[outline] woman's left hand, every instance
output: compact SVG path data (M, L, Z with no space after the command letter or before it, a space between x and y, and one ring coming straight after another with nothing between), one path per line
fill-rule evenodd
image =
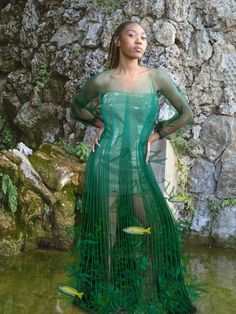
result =
M146 163L148 163L150 158L151 146L154 141L155 143L155 141L160 139L160 137L159 133L155 132L153 133L149 136L147 145L146 160L145 159Z

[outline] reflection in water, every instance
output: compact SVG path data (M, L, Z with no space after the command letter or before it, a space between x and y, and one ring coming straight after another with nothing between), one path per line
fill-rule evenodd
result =
M209 249L205 247L188 246L187 253L190 258L190 269L192 274L196 274L197 278L206 282L206 287L207 292L196 303L199 314L231 314L235 313L236 303L235 291L236 287L236 251L234 250L213 248Z
M64 266L68 261L68 254L64 252L48 251L43 251L37 250L14 257L4 258L0 257L0 314L29 314L33 313L38 314L55 314L59 313L68 314L85 314L85 312L72 305L69 299L59 293L57 287L66 282L66 276ZM202 247L188 246L187 253L190 257L190 266L191 273L195 274L197 278L206 282L208 291L202 298L197 301L198 314L231 314L235 313L236 303L235 293L236 285L236 269L235 265L236 259L236 251Z

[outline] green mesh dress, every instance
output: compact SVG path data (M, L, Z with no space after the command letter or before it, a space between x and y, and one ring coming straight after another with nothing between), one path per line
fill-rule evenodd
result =
M72 109L75 118L95 126L101 125L101 119L105 126L99 142L101 146L96 146L95 152L91 153L87 163L85 188L82 200L82 224L78 226L79 234L74 251L77 260L72 270L73 278L73 285L78 291L85 292L82 299L76 298L73 302L93 313L133 313L137 314L174 313L195 313L195 308L189 298L183 278L183 269L180 258L179 241L176 228L171 211L156 181L150 164L145 162L147 140L153 130L157 130L162 138L175 131L184 125L192 122L193 114L183 93L162 68L151 68L141 74L128 86L114 74L114 70L107 70L90 78L74 99ZM176 110L176 115L169 120L161 123L156 123L159 112L159 99L160 93L166 97ZM95 117L88 108L89 103L98 96L102 117ZM123 230L131 226L151 228L151 233L128 233Z

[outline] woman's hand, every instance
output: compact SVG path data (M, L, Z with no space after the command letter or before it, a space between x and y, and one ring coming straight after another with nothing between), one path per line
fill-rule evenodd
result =
M160 139L160 137L159 133L155 132L153 133L149 136L147 145L146 160L145 159L146 163L148 163L150 158L151 146L154 141L155 143L155 141Z
M96 136L94 142L91 144L90 149L93 153L95 150L95 145L101 146L98 142L100 139L102 132L103 134L104 127L101 127L97 128Z

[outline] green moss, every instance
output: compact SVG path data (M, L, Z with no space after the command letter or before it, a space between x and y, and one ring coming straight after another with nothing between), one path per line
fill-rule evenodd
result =
M187 155L191 157L196 157L193 151L193 147L194 149L199 143L200 142L192 138L188 140L185 139L181 136L177 135L177 136L170 140L170 142L176 155L179 156Z
M34 79L34 83L41 89L43 89L46 84L47 84L49 80L51 75L46 66L42 65L38 68L36 75Z

